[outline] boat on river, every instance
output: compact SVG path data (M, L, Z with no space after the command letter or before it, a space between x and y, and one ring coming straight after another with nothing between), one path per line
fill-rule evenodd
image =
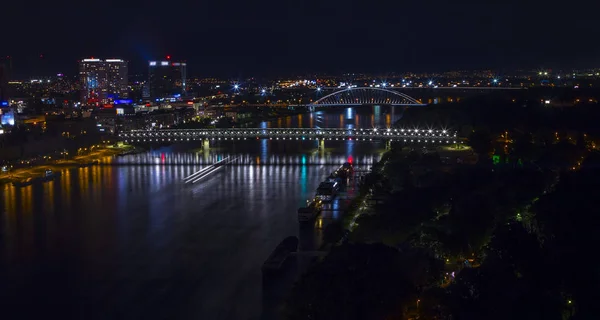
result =
M60 172L56 172L49 169L47 169L44 174L45 175L38 179L43 182L47 182L51 181L60 176L61 176L61 174Z
M300 223L309 222L313 220L317 217L317 215L321 213L322 209L322 201L318 199L316 199L312 201L305 207L299 208L297 212L298 214L298 220Z
M326 182L322 182L318 187L316 193L316 198L322 201L332 201L335 197L339 191L340 185L338 182L332 181L328 181Z
M288 259L292 253L297 252L299 242L298 238L294 236L291 236L284 239L274 250L264 263L261 269L263 274L276 272L281 270Z

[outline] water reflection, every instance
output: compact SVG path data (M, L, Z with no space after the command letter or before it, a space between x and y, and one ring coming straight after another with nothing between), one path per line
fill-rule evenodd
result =
M223 319L258 318L260 313L261 285L260 266L276 245L286 236L299 235L304 249L319 247L323 229L333 220L342 219L343 208L349 200L341 198L331 203L327 212L314 222L316 229L301 230L297 221L297 208L312 198L318 183L346 160L366 169L376 162L384 148L383 143L360 143L353 141L329 141L318 151L316 141L289 141L251 140L242 142L216 142L206 149L200 144L177 145L136 155L102 158L97 166L67 170L56 181L19 188L3 184L0 202L0 298L0 307L8 311L19 311L23 318L28 318L27 311L43 310L49 314L57 314L61 310L80 310L79 318L182 318ZM319 112L261 123L260 128L283 126L365 128L388 126L397 114L381 106L376 118L371 109L349 108L340 112ZM225 157L237 157L236 163L221 168L194 185L185 185L183 178ZM236 301L236 308L230 308L230 301Z
M242 154L216 150L207 157L197 158L197 153L187 152L172 152L164 154L164 157L160 163L155 163L161 153L156 151L124 157L115 158L113 162L103 166L118 166L129 165L134 166L131 172L132 175L140 176L134 171L140 169L136 166L151 166L155 170L152 175L156 180L151 183L160 184L164 166L180 166L180 170L189 165L198 165L202 166L211 165L226 157L237 158L231 164L232 166L245 165L273 165L277 166L296 165L306 165L310 166L321 165L340 165L347 161L348 157L352 156L356 165L371 165L378 157L378 153L368 154L362 154L356 151L355 145L363 143L352 141L338 141L337 145L344 144L344 154L321 153L316 150L305 153L300 153L289 155L273 153L268 153L269 149L265 146L261 148L261 153L258 159L255 154ZM287 144L288 149L293 147L294 142L285 142L281 141L274 146L270 146L274 141L262 140L273 149L278 149ZM80 181L85 179L85 175L79 175ZM223 143L218 146L227 147L227 144ZM94 170L100 170L100 166L96 166ZM332 146L337 142L331 141ZM263 141L259 143L263 146Z
M302 115L291 116L268 122L262 122L259 127L272 127L276 128L285 127L310 128L375 128L389 127L402 118L403 108L399 107L375 105L373 106L351 107L342 109L332 110L322 110Z
M26 319L32 304L54 315L64 308L82 310L84 318L117 318L123 315L134 318L177 318L193 316L208 319L259 318L261 302L261 281L260 266L276 245L286 236L300 234L296 210L312 197L317 186L330 172L350 157L359 166L370 167L379 157L380 149L376 145L341 142L318 152L310 144L305 151L300 143L263 141L249 147L255 152L240 153L243 147L218 143L207 152L189 152L168 148L136 155L103 159L98 166L66 170L56 181L19 188L9 185L1 185L0 264L3 268L0 277L1 306L10 312L18 309ZM343 200L332 203L332 210L315 222L318 229L301 235L303 248L319 247L323 228L334 219L341 219ZM184 184L183 178L226 156L238 156L241 160L235 165L223 167L193 186ZM226 301L236 301L236 308L228 308ZM208 291L212 298L205 299Z

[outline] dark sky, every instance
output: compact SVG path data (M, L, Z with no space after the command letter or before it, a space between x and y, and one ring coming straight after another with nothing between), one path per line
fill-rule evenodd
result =
M600 66L600 25L597 16L600 5L593 1L507 1L490 4L493 0L460 4L440 0L424 1L340 1L336 0L254 1L241 0L195 1L74 1L6 0L1 3L0 25L3 29L0 55L13 55L15 74L20 77L61 72L74 75L77 60L89 56L104 58L121 57L129 60L132 71L145 72L148 59L159 59L167 54L189 63L189 74L196 76L214 75L239 77L314 72L365 72L440 71L464 68L490 68L499 69L552 67L559 68Z

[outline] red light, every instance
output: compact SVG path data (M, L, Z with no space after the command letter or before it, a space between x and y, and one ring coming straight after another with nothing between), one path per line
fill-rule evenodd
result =
M351 164L352 164L353 160L353 157L351 155L348 157L348 161L347 162Z
M193 105L193 103L194 102L190 101L186 103L189 105Z
M168 54L166 57L167 60L170 60L171 58L170 54L169 56Z

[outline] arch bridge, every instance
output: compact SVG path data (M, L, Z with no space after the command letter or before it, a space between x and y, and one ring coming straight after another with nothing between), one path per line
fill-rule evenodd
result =
M403 93L385 88L365 87L348 87L348 88L328 94L308 105L310 107L345 106L357 106L362 105L377 104L397 106L425 106L427 105Z

